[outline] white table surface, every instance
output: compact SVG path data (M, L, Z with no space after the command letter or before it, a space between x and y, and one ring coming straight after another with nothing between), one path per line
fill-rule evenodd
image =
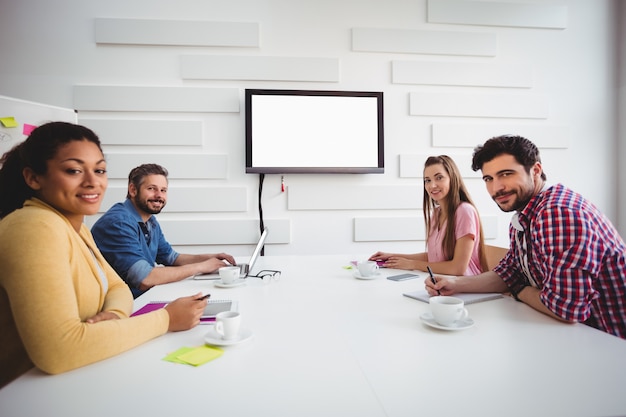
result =
M398 283L384 278L398 270L381 270L381 277L374 280L357 280L344 268L352 259L348 256L272 256L260 258L254 272L262 268L283 270L281 280L267 284L252 281L241 287L222 289L214 287L214 282L189 280L156 287L135 301L136 309L150 301L167 300L201 291L212 293L212 299L237 299L243 318L242 326L253 331L254 337L241 345L226 347L222 356L197 368L163 361L163 356L183 346L201 346L209 327L204 324L186 332L170 333L116 357L60 375L50 376L33 369L0 391L0 416L171 416L200 415L233 416L532 416L626 416L626 341L580 324L570 325L553 320L508 297L466 306L476 325L463 331L442 331L425 326L418 317L428 310L428 304L402 296L403 292L423 288L423 277Z

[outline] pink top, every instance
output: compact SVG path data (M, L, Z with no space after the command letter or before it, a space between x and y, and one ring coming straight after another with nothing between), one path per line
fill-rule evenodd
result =
M482 271L480 264L479 250L480 234L480 222L478 214L475 208L470 204L466 202L462 202L456 210L455 221L455 232L456 240L471 234L474 238L474 243L472 255L464 275L473 275L480 274ZM445 223L441 229L437 229L437 222L433 221L427 242L428 262L440 262L449 260L444 256L442 244L446 229ZM439 214L440 207L437 207L434 216L435 220Z

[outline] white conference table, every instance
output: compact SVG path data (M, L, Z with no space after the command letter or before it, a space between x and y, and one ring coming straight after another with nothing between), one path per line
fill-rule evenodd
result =
M242 326L254 332L253 338L241 345L226 347L222 356L197 368L161 360L166 354L184 346L201 346L209 327L203 324L189 331L167 334L119 356L63 374L50 376L33 369L0 391L0 417L40 416L173 416L196 415L235 416L500 416L626 416L626 341L580 324L570 325L553 320L508 297L466 306L476 325L461 331L443 331L426 326L418 317L428 310L428 304L402 296L403 292L423 288L423 273L419 279L399 282L384 279L398 270L381 270L381 277L374 280L356 280L346 268L351 259L347 256L261 256L254 272L264 268L282 270L281 280L268 283L252 280L241 288L215 289L213 281L187 280L154 288L135 301L136 310L150 301L167 300L201 291L211 293L213 299L236 299L243 317Z

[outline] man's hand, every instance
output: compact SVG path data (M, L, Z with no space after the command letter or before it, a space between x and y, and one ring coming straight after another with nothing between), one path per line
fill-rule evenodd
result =
M233 256L229 254L223 253L219 253L214 255L215 257L216 258L223 261L226 261L233 266L236 265L236 262Z
M448 296L458 292L456 288L457 281L458 277L448 276L434 275L435 283L433 283L430 277L425 280L425 288L430 296L443 295Z

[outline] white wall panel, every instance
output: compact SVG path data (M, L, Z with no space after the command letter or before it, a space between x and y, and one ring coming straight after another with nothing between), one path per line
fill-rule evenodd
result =
M177 186L171 187L168 191L168 199L167 208L168 212L195 212L199 213L208 212L244 212L248 211L247 190L245 187L185 187Z
M566 29L568 19L568 7L563 5L510 3L506 2L483 1L447 0L428 0L428 22L439 23L518 27Z
M520 135L529 139L540 148L550 148L563 149L568 148L569 129L565 126L551 125L496 124L433 123L432 128L432 145L435 147L469 147L473 148L483 143L488 139L495 136L510 134Z
M79 122L93 130L100 138L102 145L129 145L152 146L202 146L202 122L198 120L130 120L108 119L90 119L79 115Z
M484 238L487 242L485 243L489 244L488 240L502 238L501 240L507 243L500 244L505 247L508 247L508 228L509 223L500 221L503 220L497 216L493 215L481 216L481 220L483 228Z
M179 246L192 245L250 245L249 256L251 254L260 236L259 221L254 219L240 220L195 220L191 221L179 220L168 220L164 219L159 221L166 237L170 244ZM265 222L269 232L267 237L266 244L290 244L290 221L286 219L273 219ZM228 252L226 247L223 252Z
M358 217L354 219L354 240L358 242L369 241L424 241L426 236L424 221L423 217L419 216L413 217ZM497 216L481 216L484 236L485 240L497 238L499 229Z
M181 55L181 78L186 79L231 80L259 80L335 82L339 82L339 60L335 58L295 57L243 56L185 55Z
M228 177L227 164L228 166L228 156L199 153L171 154L147 153L136 154L124 153L105 153L109 178L127 178L130 170L142 164L149 163L155 163L164 166L169 172L169 179L224 179Z
M356 51L401 53L472 56L495 56L497 49L497 39L495 34L488 33L457 32L414 30L363 28L353 28L352 33L352 50Z
M422 93L412 92L410 96L410 114L417 116L441 116L474 117L521 118L544 119L548 117L548 105L546 96L535 94L526 94L454 93L439 92L435 93Z
M392 82L398 84L444 85L457 86L498 87L507 87L528 88L532 87L533 73L531 65L520 64L500 65L485 63L440 62L392 61Z
M260 235L259 226L259 221L255 219L221 219L217 220L207 219L195 219L191 220L169 219L159 216L158 220L169 243L176 246L213 245L219 246L224 245L251 245L247 255L251 255ZM280 244L289 244L291 240L291 223L289 219L272 219L264 221L269 230L265 245ZM87 216L85 223L90 229L100 216ZM229 252L227 247L218 250Z
M288 210L338 210L349 209L354 210L377 209L415 209L421 207L421 195L416 192L415 186L353 186L329 185L315 186L289 186L287 190L288 194Z
M429 154L400 154L400 178L423 178L424 164L426 160L429 156L436 156L442 154L441 152L433 152ZM465 178L481 178L480 174L471 170L471 159L472 161L471 151L469 151L465 155L445 153L452 158L458 167L462 177Z
M618 81L617 92L617 102L616 106L619 116L617 122L617 161L626 161L626 155L626 122L626 92L626 54L620 52L619 57L617 76ZM626 165L622 162L617 164L617 171L618 177L615 182L618 188L617 195L616 207L618 207L616 220L614 222L618 229L621 236L626 238L626 191ZM622 49L625 42L626 36L626 8L622 2L617 15L620 25L618 38L621 39Z
M163 213L192 213L215 212L244 212L248 210L246 187L185 187L177 186L168 188L168 201ZM118 186L110 186L107 191L100 208L100 212L106 212L114 203L125 201L127 190L127 186L122 187Z
M239 92L238 88L221 88L133 86L78 85L73 87L74 97L74 107L79 111L113 111L122 112L126 111L181 112L240 112Z
M423 216L415 216L413 217L358 217L354 219L354 240L358 242L367 241L411 241L424 240L425 236L425 228Z
M252 22L221 22L181 20L120 19L116 18L95 18L95 43L107 44L169 45L190 46L220 46L259 47L259 24Z
M126 197L127 193L127 186L122 187L118 186L113 186L109 185L105 194L102 202L98 212L103 213L105 212L116 203L124 201ZM86 223L91 226L95 222L99 216L88 216L85 220ZM168 208L169 211L169 205Z

